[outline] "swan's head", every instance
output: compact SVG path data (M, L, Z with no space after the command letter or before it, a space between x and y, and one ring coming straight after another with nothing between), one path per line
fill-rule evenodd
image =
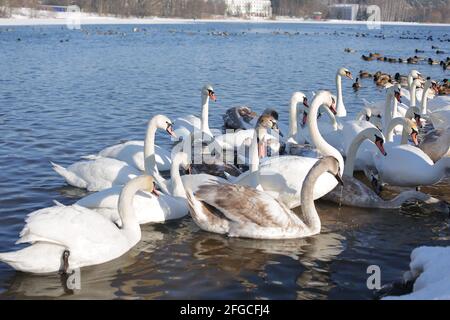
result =
M416 80L414 79L423 79L422 75L419 71L415 70L411 70L410 75L412 78L412 79Z
M214 90L212 86L208 84L209 85L205 85L202 90L202 95L205 96L209 97L211 100L216 101L217 99L216 95L215 94Z
M413 83L412 85L416 88L422 88L424 87L424 83L423 80L419 79L415 79L414 78Z
M372 142L377 146L380 151L382 155L386 156L387 154L384 148L384 142L385 144L384 138L380 137L382 136L378 134L374 134L374 136Z
M370 108L366 107L364 108L363 108L361 112L363 116L364 116L366 121L370 121L370 120L372 116L372 110Z
M134 179L135 180L140 180L140 187L139 189L143 191L149 192L154 195L158 197L160 195L159 194L156 189L156 185L155 181L153 177L148 175L144 175Z
M410 131L410 136L414 144L417 146L419 145L418 137L419 133L419 130L417 125L416 122L410 119L406 119L407 125Z
M416 125L418 128L422 128L422 124L421 120L420 109L417 107L409 107L405 115L406 118L414 120Z
M163 115L157 115L151 120L156 122L156 125L158 129L164 130L171 136L175 138L176 138L176 135L173 129L173 124L171 120L167 117Z
M299 103L302 103L305 107L309 108L308 99L306 95L302 92L296 92L292 95L291 99L291 103L292 103L296 105Z
M187 153L185 152L178 152L175 156L173 162L174 160L174 163L178 164L178 167L184 169L186 173L191 174L191 162L189 157Z
M336 179L343 187L344 183L344 180L343 182L339 161L334 157L330 156L326 156L317 162L311 170L312 171L316 167L323 166L327 168L327 172L333 175Z
M273 130L279 134L281 136L283 136L279 129L278 122L276 118L271 114L263 114L258 120L256 127L259 133L260 132L267 132L268 129Z
M346 68L340 68L338 71L338 75L343 76L341 77L346 77L352 80L353 80L353 77L351 71Z
M389 95L390 93L399 103L403 102L401 100L402 93L401 92L401 85L399 84L395 84L388 88Z

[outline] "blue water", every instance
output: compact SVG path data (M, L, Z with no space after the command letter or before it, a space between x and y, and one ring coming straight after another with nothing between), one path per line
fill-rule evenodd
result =
M412 67L438 80L450 75L438 66L395 64L363 61L359 56L373 52L396 57L413 57L415 48L426 50L423 56L438 58L431 46L435 45L450 53L449 27L387 27L372 31L363 26L287 24L198 24L139 26L140 32L132 32L134 26L83 26L83 31L72 31L60 26L42 27L0 27L0 252L12 250L27 214L37 209L52 205L54 199L66 204L74 203L84 192L68 186L49 166L50 159L65 166L118 141L143 138L147 120L160 112L172 118L183 114L200 113L200 88L206 83L212 83L219 100L210 107L210 127L222 127L222 113L231 106L248 105L257 111L273 106L281 112L281 121L288 123L288 103L292 92L301 90L308 94L321 89L335 90L334 79L337 68L345 65L356 75L361 70L408 73ZM142 242L128 254L113 262L82 270L82 289L73 293L64 292L58 276L32 276L18 273L0 263L0 298L163 298L336 299L340 298L371 299L373 294L366 287L366 268L374 263L381 267L383 283L399 279L408 266L410 250L419 245L450 245L448 219L439 215L402 211L384 211L342 208L323 202L318 202L324 229L320 235L307 239L291 241L262 241L230 239L200 231L189 218L161 225L144 226ZM384 94L369 80L362 80L363 89L356 93L351 89L352 81L343 79L345 103L350 114L356 114L362 106L361 99L382 100ZM449 182L445 181L428 192L449 200ZM170 145L169 139L161 134L157 139L159 145ZM358 50L355 54L343 53L346 46ZM421 40L406 40L399 37L419 37ZM228 36L214 34L226 31ZM425 41L431 35L435 41Z

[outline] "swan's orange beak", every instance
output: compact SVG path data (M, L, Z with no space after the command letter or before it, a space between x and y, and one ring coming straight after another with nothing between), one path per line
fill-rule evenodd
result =
M412 134L411 132L411 137L414 144L417 146L419 145L418 138L418 133L417 131L413 129Z
M265 142L261 141L258 141L258 150L259 158L261 158L261 159L266 157L267 155L266 151L266 147Z
M173 129L173 124L169 123L167 125L166 132L171 136L175 138L177 138L177 137Z
M308 115L305 111L303 114L302 125L303 128L306 124L308 120Z
M156 184L157 183L153 182L153 189L151 193L157 197L159 197L160 194L159 193L156 188Z
M215 103L217 100L217 98L214 92L210 91L209 94L210 99L214 101Z
M303 105L307 108L309 108L308 98L306 97L304 97L303 101Z
M350 79L351 80L353 80L353 77L351 72L347 72L346 75L346 77Z
M381 153L385 156L387 156L387 154L384 148L384 143L383 139L382 139L378 137L376 137L375 145L377 146Z
M330 104L329 108L335 116L337 113L336 106L336 104L333 98L333 101L331 105Z
M415 113L414 116L414 118L418 127L418 128L422 128L421 117L420 115Z
M399 103L403 102L401 100L401 92L395 92L395 97Z

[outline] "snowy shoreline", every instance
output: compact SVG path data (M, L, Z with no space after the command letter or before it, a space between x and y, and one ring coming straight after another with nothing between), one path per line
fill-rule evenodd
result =
M255 18L251 19L235 18L201 19L165 18L152 17L144 18L123 18L111 16L100 16L88 13L80 13L80 25L113 25L128 24L144 25L159 24L181 24L216 23L240 23L259 24L263 23L272 24L307 24L330 25L366 25L367 21L331 20L306 20L299 18L278 17L277 19L271 19ZM67 25L67 20L70 16L66 13L57 13L42 11L33 12L35 17L32 18L29 9L23 8L18 11L13 13L11 18L0 18L0 26L33 26L56 25ZM450 27L450 24L417 23L413 22L379 22L383 26L412 26L435 27Z

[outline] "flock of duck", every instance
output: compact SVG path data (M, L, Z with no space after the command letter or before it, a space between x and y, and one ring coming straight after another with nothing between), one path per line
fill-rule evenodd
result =
M194 222L203 230L228 236L261 239L287 239L307 237L320 233L322 223L313 201L323 197L336 203L355 207L388 209L399 208L406 200L448 206L441 201L419 191L417 187L435 184L444 178L446 169L450 168L450 96L434 97L436 83L414 70L409 74L407 90L397 83L387 86L385 100L376 102L366 102L355 120L347 115L342 88L342 78L353 79L349 69L341 68L336 73L337 96L326 90L316 93L311 102L303 92L292 94L289 110L289 127L285 128L278 122L279 114L271 108L258 115L247 107L236 107L228 110L224 116L224 127L236 131L215 135L209 126L209 103L217 98L211 85L204 86L201 92L201 116L190 115L172 120L163 115L156 115L149 121L144 141L130 141L109 147L66 168L54 163L53 168L69 185L93 192L70 206L59 204L28 214L17 244L31 244L17 251L0 254L0 260L21 271L35 273L67 272L72 269L104 263L120 257L136 245L141 239L141 224L178 219L190 214ZM364 172L375 186L391 185L410 188L391 200L386 200L353 175L355 170ZM180 141L170 149L154 144L157 129ZM419 130L428 129L422 141L418 141ZM163 178L162 171L170 171L170 179ZM301 216L291 210L300 206ZM199 149L201 158L191 152Z

